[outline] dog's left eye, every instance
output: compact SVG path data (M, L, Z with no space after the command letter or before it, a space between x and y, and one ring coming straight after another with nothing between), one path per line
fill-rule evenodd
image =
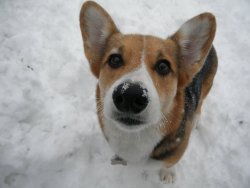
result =
M158 60L154 67L157 73L163 76L166 75L171 71L170 64L168 61L163 59L164 60Z
M110 55L110 56L108 60L108 63L111 68L116 69L122 66L123 64L123 60L121 55L119 54L114 54Z

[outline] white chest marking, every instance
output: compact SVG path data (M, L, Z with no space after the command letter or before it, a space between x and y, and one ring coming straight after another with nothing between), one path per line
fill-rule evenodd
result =
M115 126L115 122L107 121L105 124L104 131L108 139L108 141L111 147L115 153L116 154L128 162L135 162L146 161L149 157L155 146L161 139L162 137L159 128L156 126L150 126L142 130L133 132L129 132L122 130L116 125Z

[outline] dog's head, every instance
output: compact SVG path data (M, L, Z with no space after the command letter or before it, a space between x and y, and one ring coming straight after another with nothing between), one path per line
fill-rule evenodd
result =
M202 14L195 17L183 24L177 32L167 39L161 39L153 36L135 35L124 35L118 30L113 21L106 11L96 3L89 1L83 5L80 15L80 24L84 45L85 54L88 59L92 73L99 79L99 89L100 95L98 101L100 102L99 107L105 120L115 123L119 128L129 131L139 130L148 126L155 125L162 121L175 104L175 98L179 90L185 88L191 81L195 75L201 68L212 44L215 32L215 17L209 13Z

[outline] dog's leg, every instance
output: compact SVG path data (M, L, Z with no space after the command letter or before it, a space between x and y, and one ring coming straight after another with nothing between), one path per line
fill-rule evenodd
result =
M127 165L127 162L121 158L117 155L114 155L111 159L111 164L113 165L117 165L117 164L121 165L125 165L123 166Z
M175 172L175 167L167 168L168 167L164 167L159 170L159 175L160 179L162 182L167 184L174 183L176 179Z

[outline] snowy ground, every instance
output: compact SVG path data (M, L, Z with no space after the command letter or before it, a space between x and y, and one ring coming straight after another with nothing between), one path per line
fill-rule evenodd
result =
M218 53L219 61L219 67L214 86L205 104L201 124L198 130L194 130L187 151L177 167L177 182L172 185L165 185L160 182L157 175L147 170L132 166L110 166L110 158L113 154L100 132L95 111L95 78L90 74L88 64L83 54L82 43L78 20L78 15L83 0L68 1L64 0L0 0L0 188L7 188L114 188L145 188L178 187L245 188L250 187L250 68L249 60L250 56L250 18L249 13L250 1L211 0L207 1L176 1L172 0L146 1L133 1L102 0L98 1L111 14L121 31L128 33L137 33L152 34L165 37L173 33L185 20L205 11L209 11L215 14L217 18L218 28L214 43Z

